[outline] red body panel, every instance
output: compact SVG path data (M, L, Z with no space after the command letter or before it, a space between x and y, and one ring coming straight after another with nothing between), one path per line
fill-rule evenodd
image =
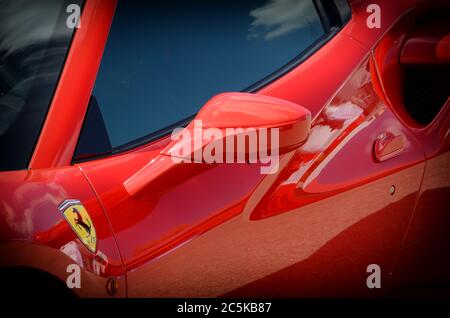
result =
M377 96L371 85L371 75L368 62L362 62L347 83L315 119L308 142L296 152L285 155L281 160L281 170L274 176L261 177L258 165L215 165L190 170L192 175L182 175L169 187L164 187L139 200L131 197L123 186L123 182L151 160L157 158L165 143L154 144L137 152L79 165L100 193L100 198L108 212L123 258L128 277L130 296L217 296L225 294L236 295L314 296L325 295L360 295L368 290L365 285L365 267L371 263L382 264L383 268L391 268L395 253L401 244L416 200L424 167L422 150L411 134L399 123ZM401 156L379 164L371 154L377 135L389 130L403 135L408 145ZM391 197L388 190L392 184L398 188L397 193ZM310 265L314 263L314 274L310 275ZM105 177L112 171L116 171L114 177ZM343 271L331 270L337 266Z
M3 214L0 227L1 252L15 257L4 260L2 265L32 266L51 273L63 281L66 277L65 266L72 262L81 263L89 283L77 292L83 296L105 296L106 279L112 275L120 280L118 295L155 297L168 296L376 296L412 282L446 276L444 263L437 265L439 251L450 246L450 241L443 231L450 221L447 209L450 205L449 100L431 124L422 128L405 112L401 94L403 75L398 62L403 42L415 20L420 1L351 1L352 18L340 32L314 54L297 67L260 90L258 94L279 98L303 106L311 112L311 129L307 142L295 150L281 155L279 171L272 175L261 175L260 164L187 164L175 173L166 168L168 157L161 153L172 140L167 136L141 147L116 155L72 165L71 161L94 83L116 4L115 0L87 0L59 84L28 171L0 172L0 207ZM84 204L96 226L99 252L92 254L79 241L56 207L65 199L78 199ZM155 176L154 186L137 197L124 184L144 168ZM379 264L382 269L383 289L368 289L366 285L368 264ZM381 29L366 28L367 5L378 3L382 10ZM412 265L426 258L427 265ZM139 187L148 180L140 180ZM438 201L438 207L430 209Z
M82 288L78 291L80 296L89 296L104 297L108 296L104 287L108 278L112 276L119 279L119 290L116 297L122 297L126 295L126 287L121 258L108 222L94 192L79 169L75 167L27 171L2 172L0 179L1 206L3 215L0 224L0 247L2 258L0 262L1 266L17 266L32 267L50 273L65 283L68 274L66 270L68 265L74 263L80 265L82 272ZM69 198L75 198L80 200L89 212L97 233L97 250L96 254L91 253L79 240L77 236L65 220L63 214L58 209L58 204Z

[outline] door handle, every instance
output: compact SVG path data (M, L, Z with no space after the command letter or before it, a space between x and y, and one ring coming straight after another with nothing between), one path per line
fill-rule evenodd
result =
M405 144L403 135L395 135L390 132L384 132L378 136L374 144L374 152L376 160L380 162L387 160L396 156L400 154L404 150Z

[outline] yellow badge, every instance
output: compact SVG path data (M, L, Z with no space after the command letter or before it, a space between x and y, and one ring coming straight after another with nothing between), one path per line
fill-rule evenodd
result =
M96 245L97 241L95 228L90 217L88 213L82 204L79 200L66 200L60 204L58 208L63 214L65 218L70 225L81 241L91 252L96 253Z

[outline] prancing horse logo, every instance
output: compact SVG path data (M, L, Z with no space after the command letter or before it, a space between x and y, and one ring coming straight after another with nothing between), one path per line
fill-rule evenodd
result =
M85 223L83 218L79 211L75 208L72 208L72 212L75 213L76 217L75 221L77 226L81 226L82 227L87 231L90 237L91 234L91 224L88 219L87 223L88 221L89 223L89 225Z
M58 208L63 214L65 218L78 237L81 241L91 252L96 253L96 233L91 218L82 204L79 200L66 200L60 204Z

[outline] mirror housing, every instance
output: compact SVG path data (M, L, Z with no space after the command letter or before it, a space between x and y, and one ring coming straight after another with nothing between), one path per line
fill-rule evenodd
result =
M305 142L309 134L311 126L311 115L308 110L294 103L271 97L246 93L224 93L216 96L207 102L195 118L187 127L176 129L172 135L172 140L159 155L123 183L126 190L133 197L144 200L153 197L182 182L214 166L210 164L195 164L199 163L213 163L205 159L204 152L209 149L215 148L214 156L227 163L230 157L237 162L251 162L252 156L265 151L271 159L280 154L295 150ZM261 134L257 134L257 147L252 147L249 131L257 133L266 131L267 135L264 139ZM274 173L272 167L261 167L260 169L269 168L267 173ZM233 145L227 144L227 137L234 140ZM239 139L244 147L239 149ZM223 149L221 153L217 153L217 149ZM214 133L208 135L208 131ZM215 138L203 138L213 136ZM244 161L238 160L244 158Z
M307 109L294 103L273 97L248 93L222 93L209 100L203 107L192 122L184 130L180 130L176 133L192 138L177 138L176 134L172 135L173 142L163 150L162 154L196 162L204 159L200 154L214 143L217 149L222 149L222 155L215 156L222 158L221 162L227 162L227 158L236 158L243 154L247 160L255 152L266 151L271 154L284 154L297 148L305 142L309 134L311 126L311 114ZM258 141L256 147L251 145L249 136L252 131L256 133ZM239 148L239 138L243 142L243 138L247 138L244 147ZM267 133L266 142L260 132ZM179 150L183 148L187 150L181 156ZM214 133L204 133L208 130L214 130ZM235 140L232 144L226 141ZM214 134L214 138L209 135Z

